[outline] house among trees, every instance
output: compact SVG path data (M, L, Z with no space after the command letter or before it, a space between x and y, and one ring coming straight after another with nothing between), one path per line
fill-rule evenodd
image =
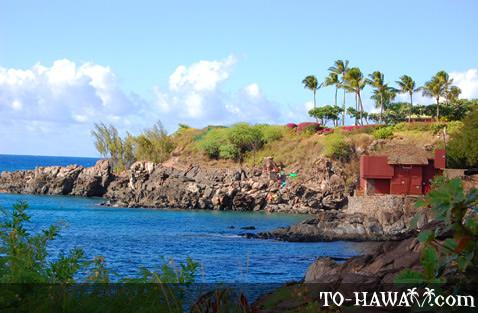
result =
M365 155L360 158L360 190L364 195L385 194L420 195L427 193L430 189L431 182L434 177L442 173L446 166L445 150L436 150L432 153L414 146L406 145L408 146L396 147L390 151L386 152L382 155Z

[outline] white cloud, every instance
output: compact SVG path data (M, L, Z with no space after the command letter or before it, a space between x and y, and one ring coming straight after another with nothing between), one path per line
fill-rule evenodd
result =
M215 89L217 85L228 78L232 67L236 62L236 58L232 55L221 61L209 61L203 60L193 64L191 66L187 67L183 65L178 66L174 72L171 75L169 79L169 88L174 91L178 91L185 88L190 88L196 91L210 91Z
M261 91L257 83L247 85L244 89L245 91L250 97L256 98L260 96L261 96Z
M156 109L160 110L160 115L166 126L170 129L176 127L177 123L182 122L201 127L210 124L221 124L225 125L240 121L276 123L281 116L278 105L265 98L258 83L251 83L235 92L226 92L224 86L232 74L233 66L237 62L235 57L231 55L222 60L207 61L203 60L188 66L180 64L170 76L168 89L164 90L158 86L154 87Z
M451 72L450 77L454 80L454 84L460 88L462 92L459 98L464 98L469 99L478 98L478 71L476 68L472 68L464 72Z
M62 123L79 123L92 122L100 120L110 121L115 116L126 116L135 112L138 107L138 103L124 93L121 89L111 68L89 63L78 65L66 59L56 61L49 67L38 64L26 70L0 68L0 106L1 118Z
M56 61L50 66L37 64L28 69L20 69L0 67L0 134L2 139L0 143L0 153L13 153L52 154L64 149L63 154L94 154L94 147L89 133L95 122L113 123L122 130L145 120L141 115L148 116L145 112L148 104L142 99L134 95L127 95L121 88L115 75L109 67L90 63L77 64L66 59ZM56 143L59 149L52 149L52 143ZM66 137L70 137L70 141L63 141ZM140 123L140 129L144 128L144 124ZM84 153L78 153L82 148Z

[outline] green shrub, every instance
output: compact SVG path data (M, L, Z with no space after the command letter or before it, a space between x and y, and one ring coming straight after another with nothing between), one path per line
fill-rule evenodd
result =
M116 172L120 172L129 168L131 164L137 160L144 160L156 162L162 162L169 158L170 154L176 146L172 137L168 135L159 120L154 126L136 137L128 133L123 139L120 135L118 131L113 125L95 124L91 133L95 139L95 145L98 152L105 157L109 157ZM183 133L187 128L181 127Z
M237 123L229 128L227 133L227 137L230 143L234 145L238 148L241 153L247 152L247 151L259 149L263 144L263 137L262 133L259 128L253 127L246 123Z
M214 128L209 130L206 134L201 136L197 143L199 149L205 153L211 158L219 158L220 152L220 147L228 143L228 128Z
M259 129L259 130L262 134L263 139L264 143L270 143L274 141L282 139L287 130L286 127L278 125L256 125L255 128Z
M323 154L327 157L338 159L348 159L351 154L351 147L349 143L344 135L339 133L333 133L323 138L324 148Z
M455 130L447 146L447 155L449 163L452 167L471 167L478 166L478 146L477 142L478 134L478 111L473 111L467 115L467 116L463 121L463 126L461 127L461 131ZM459 128L459 124L453 124L454 127Z
M462 131L464 125L463 122L459 121L451 121L446 125L448 135L452 136L457 135Z
M422 199L416 202L416 207L423 207L430 211L434 220L442 222L444 226L438 225L432 229L422 230L418 235L417 239L422 245L420 260L422 267L421 271L405 270L395 277L395 282L400 283L427 284L445 283L449 277L455 286L462 282L472 286L478 282L478 237L478 219L476 215L468 213L473 211L478 203L478 189L472 189L465 191L461 180L457 178L450 180L442 177L433 181L432 190ZM413 225L423 216L419 214L414 218Z
M393 126L394 131L411 131L409 130L418 131L428 131L433 130L433 127L434 123L424 122L411 122L413 123L405 122L400 122Z
M400 122L393 126L393 129L396 131L402 131L409 130L410 127L410 123L402 122Z
M238 148L234 145L230 143L226 143L228 144L221 145L219 148L219 157L223 159L228 159L235 160L239 158L240 154L240 152Z
M249 151L255 151L263 146L265 141L263 131L267 129L268 139L271 140L278 137L277 132L273 130L270 126L265 125L257 126L251 126L246 123L239 123L227 128L213 128L207 131L208 132L197 139L198 148L212 158L234 159L235 160L240 159L243 154Z
M93 125L94 129L90 132L95 139L95 146L98 152L104 157L109 157L113 165L113 167L116 172L120 172L127 168L136 160L133 151L133 147L134 141L132 136L128 134L125 139L121 138L117 129L112 125L107 125L103 123Z
M166 131L160 122L157 122L152 128L145 131L137 137L133 137L132 141L133 141L135 160L144 160L156 162L163 162L168 159L175 146L173 139L167 135Z
M313 125L309 125L311 126L306 126L301 129L300 134L303 135L307 137L314 135L316 132L317 134L317 127Z
M374 130L372 134L375 139L384 139L391 138L393 135L393 126L389 126L385 127L382 127L375 130Z
M443 130L447 125L447 123L445 122L437 122L430 124L431 126L431 131L435 134L437 134Z

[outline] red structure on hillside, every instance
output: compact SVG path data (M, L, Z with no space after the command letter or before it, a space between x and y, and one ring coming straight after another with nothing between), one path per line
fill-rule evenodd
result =
M386 194L419 195L429 192L431 180L437 175L442 174L443 170L446 166L445 155L445 150L435 150L434 157L428 157L426 150L416 149L405 149L393 152L387 155L370 155L362 156L360 160L360 189L365 195Z

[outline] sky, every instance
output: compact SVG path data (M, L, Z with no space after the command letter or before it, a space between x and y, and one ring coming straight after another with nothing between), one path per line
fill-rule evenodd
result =
M240 1L97 1L44 1L0 0L0 154L58 155L67 156L98 156L90 132L96 122L113 124L122 132L137 134L160 120L169 132L174 132L179 122L198 127L246 121L252 123L281 123L311 121L307 114L312 102L312 93L304 88L300 81L311 73L322 80L335 60L346 59L367 74L375 70L384 72L386 80L392 84L403 74L411 75L420 86L439 70L448 71L465 98L478 98L478 2L473 0L331 1L244 0ZM317 101L319 105L334 104L334 87L318 90ZM363 96L366 110L374 111L374 104L370 98L370 90L366 89ZM432 101L416 94L417 103L427 103ZM354 105L351 94L347 99L347 105Z

